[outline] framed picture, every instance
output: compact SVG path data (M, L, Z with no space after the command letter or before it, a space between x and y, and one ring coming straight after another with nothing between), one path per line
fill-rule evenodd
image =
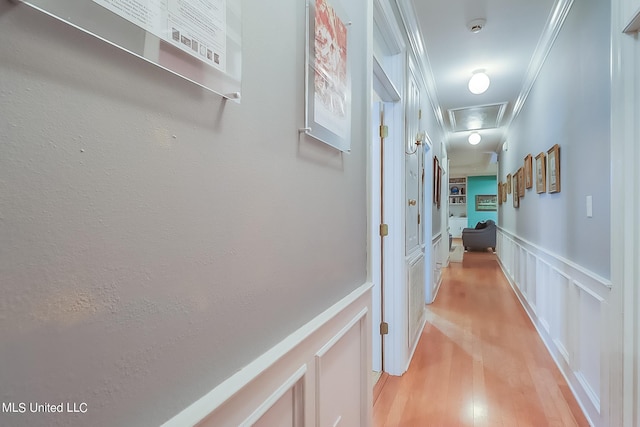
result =
M508 173L506 182L507 188L507 193L510 194L512 193L512 175Z
M548 158L548 171L549 177L548 181L549 189L549 193L557 193L561 191L560 161L560 148L558 144L555 144L552 148L548 150L547 154Z
M437 205L438 203L438 176L439 162L437 156L434 156L433 161L433 203Z
M502 194L503 203L506 203L507 201L507 186L506 182L502 184L503 189Z
M516 173L512 176L513 184L513 193L512 191L513 207L515 208L519 208L519 202L520 200L518 188L518 173Z
M518 193L520 198L524 197L525 193L525 185L524 168L522 167L520 168L519 168L517 173L518 175Z
M540 152L536 157L536 191L538 194L546 192L546 156L544 152Z
M532 160L532 156L533 155L529 154L524 158L524 173L525 189L529 189L533 187L533 179L532 181L533 176L532 171L533 167Z
M502 196L503 186L501 182L499 182L498 185L498 198L497 196L498 201L498 205L502 205L503 201Z
M497 211L497 195L475 195L475 211Z
M305 75L305 124L304 133L344 152L350 150L351 118L351 89L350 56L348 50L348 31L349 21L340 7L340 0L307 0L306 62Z
M441 186L443 171L442 169L439 165L438 168L437 187L437 208L439 209L441 205Z

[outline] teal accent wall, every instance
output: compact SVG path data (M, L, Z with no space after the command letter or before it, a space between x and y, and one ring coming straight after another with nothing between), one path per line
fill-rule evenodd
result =
M475 195L497 195L497 179L495 175L489 176L469 176L467 179L467 205L468 227L474 227L479 222L491 219L497 223L497 211L481 211L479 212L475 210Z

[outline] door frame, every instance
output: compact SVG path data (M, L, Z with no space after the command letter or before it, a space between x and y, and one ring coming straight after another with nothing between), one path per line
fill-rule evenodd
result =
M374 312L372 330L372 342L376 342L380 338L383 358L381 366L383 371L392 375L401 375L403 366L401 341L405 335L402 325L398 323L397 318L406 317L407 306L403 307L400 301L404 296L403 290L397 284L398 277L403 277L404 247L404 213L402 204L404 185L404 150L397 150L403 146L404 124L403 107L402 103L403 95L406 46L390 0L373 0L373 31L372 78L373 88L384 102L384 116L389 130L381 149L384 166L382 172L373 162L376 148L370 146L368 163L369 189L369 239L370 268L369 277L373 277L373 270L382 269L381 284L382 295L379 307L373 307L374 311L380 311L379 317ZM389 235L381 239L379 235L379 224L373 219L382 216L389 229ZM377 319L390 325L387 334L379 338L380 328ZM382 205L374 206L373 192L381 192ZM378 260L383 255L382 265L373 265L372 260ZM372 123L378 122L378 117L372 117ZM373 209L382 209L378 215ZM373 139L377 133L374 129Z
M370 174L369 191L370 195L369 212L369 250L370 280L373 284L372 295L372 371L377 372L383 372L383 362L384 358L383 339L379 327L384 317L384 297L382 277L384 269L383 261L382 240L380 233L380 225L383 221L382 214L382 203L384 199L384 194L382 190L383 160L381 151L383 146L383 139L379 132L384 124L384 103L379 93L373 90L371 112L372 133L370 149L370 157L368 163Z
M640 0L612 0L611 5L612 80L611 85L611 279L611 303L607 311L609 351L605 355L602 383L606 385L607 403L604 407L604 418L608 426L639 426L640 421L640 291L637 287L640 282L640 268L636 265L640 255L640 225L637 220L640 215L640 173L636 167L640 162L640 130L636 119L640 111L640 34Z

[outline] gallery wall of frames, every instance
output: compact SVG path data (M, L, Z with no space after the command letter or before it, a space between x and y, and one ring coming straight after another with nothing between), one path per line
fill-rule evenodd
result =
M557 143L545 152L541 152L534 157L530 153L525 157L522 165L512 173L508 174L505 181L498 181L498 201L500 205L507 203L508 194L512 196L512 203L514 208L519 208L521 199L525 197L526 191L535 188L536 194L551 193L559 193L561 189L560 160L560 146Z

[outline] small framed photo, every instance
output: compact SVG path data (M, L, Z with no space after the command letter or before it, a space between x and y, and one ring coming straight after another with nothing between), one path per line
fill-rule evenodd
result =
M443 169L439 166L438 165L437 189L437 208L440 209L441 205L441 186L443 173Z
M433 156L433 204L436 205L438 204L438 169L440 169L440 163L437 156Z
M520 198L524 197L525 193L525 185L524 168L522 167L520 168L519 168L517 173L518 175L518 192Z
M506 203L507 201L507 186L506 182L502 184L502 195L503 203Z
M520 198L518 188L518 183L519 175L520 174L516 173L512 176L513 186L512 198L513 200L513 207L515 208L519 208L519 204Z
M503 187L502 183L500 182L498 182L498 187L497 189L498 193L497 202L498 200L498 205L502 205L503 201L502 195Z
M507 190L507 194L511 194L512 192L512 175L508 173L506 181Z
M533 167L532 156L533 155L529 154L524 158L524 171L525 189L529 189L533 187L533 176L532 171Z
M549 193L557 193L561 191L560 159L560 148L558 144L555 144L552 148L548 150L547 154L548 170L548 177Z
M536 156L536 191L538 194L546 192L546 155L543 151Z

